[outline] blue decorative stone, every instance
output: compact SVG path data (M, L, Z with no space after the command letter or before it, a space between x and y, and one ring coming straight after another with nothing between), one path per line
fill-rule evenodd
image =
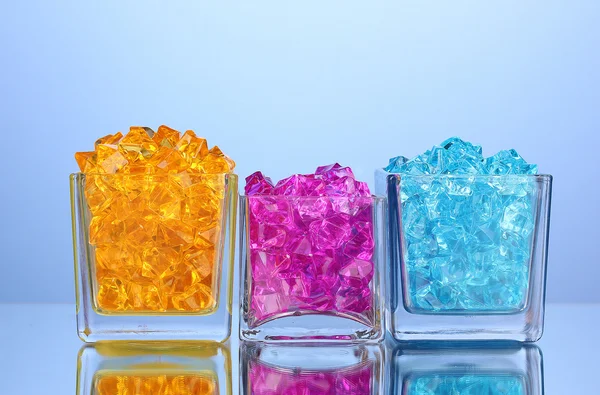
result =
M385 171L401 173L400 195L403 241L403 257L406 269L405 287L408 291L407 300L409 311L425 313L471 314L501 312L507 313L522 310L526 303L529 284L532 237L535 221L536 189L530 174L536 174L537 166L526 163L514 150L502 151L492 157L484 158L481 147L452 137L421 155L409 160L403 157L393 158Z
M490 374L468 374L464 375L440 374L434 375L426 375L409 380L407 395L430 395L449 394L472 395L526 395L526 387L523 382L522 378L517 375L505 374L494 375Z
M529 164L513 149L501 151L492 157L485 159L485 164L488 174L500 175L509 174L537 174L537 165L533 164Z

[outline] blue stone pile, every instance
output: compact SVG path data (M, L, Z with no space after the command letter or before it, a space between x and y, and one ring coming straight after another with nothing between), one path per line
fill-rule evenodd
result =
M527 300L535 210L536 193L534 177L528 176L537 173L537 166L526 162L514 149L502 151L488 158L483 157L481 147L454 137L410 160L402 156L391 159L385 170L392 173L400 173L400 199L402 218L403 254L406 270L404 289L408 290L407 307L415 312L448 314L514 312L524 308Z
M505 150L485 159L482 154L482 147L464 141L457 137L452 137L422 154L410 160L404 156L400 156L390 159L389 165L384 169L391 173L396 173L416 175L437 174L487 174L494 175L517 174L537 174L537 165L528 163L513 149Z

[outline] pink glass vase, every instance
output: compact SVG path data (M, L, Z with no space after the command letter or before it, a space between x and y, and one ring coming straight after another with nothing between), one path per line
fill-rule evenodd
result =
M380 263L385 257L385 248L383 228L384 214L384 199L375 197L303 196L244 196L242 200L242 265L240 338L244 340L277 341L380 341L383 335L383 281Z

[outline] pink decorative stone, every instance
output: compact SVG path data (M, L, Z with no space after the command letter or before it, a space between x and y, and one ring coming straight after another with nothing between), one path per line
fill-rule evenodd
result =
M246 178L246 194L250 195L259 194L270 194L274 187L270 178L264 176L259 170L251 175Z
M252 361L249 368L249 379L252 394L257 395L299 394L306 395L362 395L371 394L372 364L347 369L315 371L280 369Z
M248 177L245 191L248 196L248 244L251 274L249 325L254 327L272 319L284 316L303 314L328 314L348 316L362 322L370 322L373 318L373 294L371 288L374 271L373 207L368 185L355 180L351 169L335 164L318 168L314 175L294 175L280 181L273 187L269 180L258 172Z
M315 173L316 176L320 176L325 179L329 180L333 180L344 177L349 177L354 179L354 175L352 171L349 167L343 167L337 163L332 165L322 166L318 167Z

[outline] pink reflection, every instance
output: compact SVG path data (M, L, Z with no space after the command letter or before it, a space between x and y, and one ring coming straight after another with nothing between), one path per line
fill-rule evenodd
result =
M251 394L256 395L342 395L362 395L371 394L372 362L363 366L333 371L322 371L284 370L264 365L257 362L250 362L249 375Z

